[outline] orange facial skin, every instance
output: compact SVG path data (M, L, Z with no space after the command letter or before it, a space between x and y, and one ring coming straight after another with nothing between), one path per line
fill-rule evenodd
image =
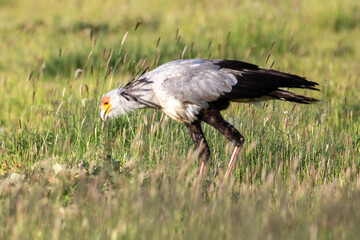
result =
M110 97L104 97L102 100L102 102L103 108L109 105Z

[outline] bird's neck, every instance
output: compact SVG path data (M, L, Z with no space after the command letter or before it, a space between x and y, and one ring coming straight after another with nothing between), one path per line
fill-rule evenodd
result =
M123 114L139 109L145 108L146 106L139 101L139 98L135 98L128 96L120 96L119 100L118 109L119 114Z
M153 91L149 89L150 90L144 90L140 89L142 90L131 91L127 92L126 91L120 92L119 96L116 103L117 107L114 111L113 115L119 115L139 109L146 108L159 108L159 105L157 100L153 93Z

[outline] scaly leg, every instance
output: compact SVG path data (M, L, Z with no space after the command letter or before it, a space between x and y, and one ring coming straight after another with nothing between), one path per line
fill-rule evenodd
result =
M212 126L216 129L221 133L235 145L235 148L230 160L225 176L226 177L230 174L232 170L235 165L236 159L240 151L245 140L244 138L231 124L224 120L219 111L220 110L212 109L207 109L202 111L200 115L200 119L205 122Z
M235 146L233 153L229 162L227 171L226 172L224 177L225 179L230 175L232 170L234 166L238 155L241 149L241 146Z

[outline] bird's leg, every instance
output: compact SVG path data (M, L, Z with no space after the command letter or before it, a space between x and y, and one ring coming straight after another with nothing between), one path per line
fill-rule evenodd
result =
M224 120L219 111L220 110L210 109L206 109L201 112L200 117L201 120L212 126L216 129L221 133L235 145L235 148L230 160L225 176L226 177L230 174L235 164L236 160L237 157L240 151L245 140L244 138L231 124Z
M200 165L199 163L200 169L200 174L202 174L204 168L208 161L210 155L210 151L203 132L201 126L201 120L200 122L199 120L191 123L185 123L186 126L194 143L196 149L201 149L199 153L199 157Z
M231 174L231 170L232 170L234 166L238 155L241 149L241 146L235 146L235 147L230 160L228 166L228 168L226 172L224 177L226 178Z

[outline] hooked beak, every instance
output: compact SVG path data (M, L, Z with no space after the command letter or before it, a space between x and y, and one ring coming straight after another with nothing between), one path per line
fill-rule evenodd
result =
M106 105L108 106L104 106L102 107L100 115L102 120L105 121L107 120L107 116L110 111L111 107L111 105Z

